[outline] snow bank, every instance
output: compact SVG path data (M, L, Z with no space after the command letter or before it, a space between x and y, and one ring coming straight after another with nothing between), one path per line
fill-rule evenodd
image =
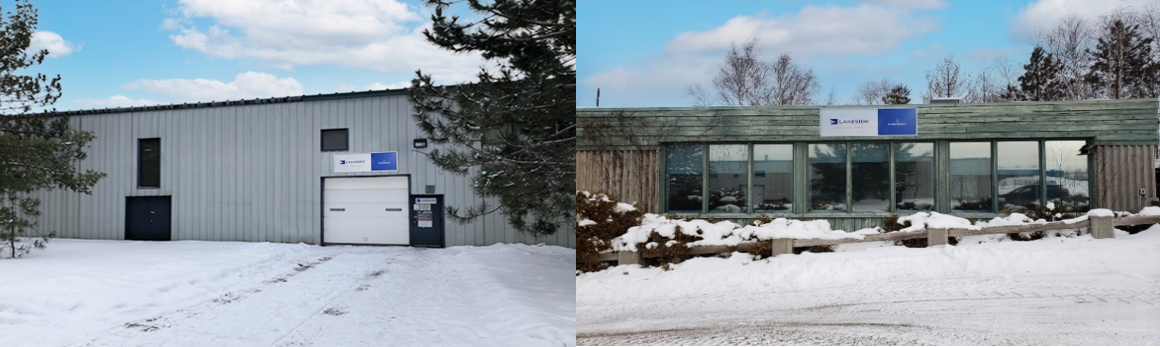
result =
M1098 209L1093 209L1087 212L1087 216L1092 217L1115 217L1115 213L1109 209L1097 208Z
M1150 206L1144 208L1137 214L1140 215L1145 216L1149 216L1160 215L1160 207Z
M647 242L650 234L654 232L665 238L677 239L677 232L700 239L689 244L689 246L734 246L745 241L768 240L776 238L811 239L839 239L848 238L863 239L863 234L847 233L841 230L832 230L827 220L804 221L779 218L765 224L742 226L729 220L713 223L700 219L686 221L682 219L672 220L656 214L646 214L642 219L642 225L630 228L626 233L613 240L613 251L637 251L636 244Z
M921 212L908 216L900 217L897 222L901 224L909 220L912 226L899 230L903 232L915 231L927 229L960 229L979 230L982 226L972 225L969 220L959 217L933 212Z

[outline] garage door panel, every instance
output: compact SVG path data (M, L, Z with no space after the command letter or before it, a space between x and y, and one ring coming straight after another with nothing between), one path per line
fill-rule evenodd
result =
M328 206L323 212L323 217L332 217L357 216L361 217L368 216L376 216L389 215L397 213L403 215L408 214L408 206L403 203L367 203L355 204L328 204Z
M394 177L359 177L337 178L328 178L326 182L326 189L331 190L355 190L378 189L408 189L408 181L407 177L398 176Z
M361 191L351 190L333 190L327 189L324 193L325 195L324 202L328 204L335 203L358 203L383 202L406 203L408 198L408 192L406 189L374 190Z
M334 218L329 219L325 224L327 236L330 236L332 230L362 230L371 233L387 233L388 228L386 226L399 223L408 223L407 215L401 215L392 217L356 217Z

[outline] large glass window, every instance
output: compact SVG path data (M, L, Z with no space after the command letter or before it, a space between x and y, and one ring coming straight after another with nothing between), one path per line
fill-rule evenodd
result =
M138 188L160 188L160 173L161 169L160 154L160 139L154 138L152 139L139 139L138 150L139 148L138 159Z
M809 156L808 161L810 168L809 184L810 198L810 211L830 211L837 210L842 211L846 210L846 194L847 172L846 144L810 144L809 149Z
M666 165L666 195L668 199L668 211L677 212L701 212L702 200L701 194L703 167L703 144L679 144L667 146Z
M854 212L886 212L889 208L889 180L889 143L854 143L851 159L852 203Z
M1088 156L1079 155L1081 147L1085 146L1085 141L1045 141L1047 199L1055 204L1063 204L1064 210L1071 212L1083 212L1089 209L1090 196L1088 190L1089 185L1088 168Z
M1040 195L1039 145L1038 141L1022 141L1018 142L997 142L997 191L1000 209L1006 208L1013 212L1026 213L1031 209L1041 204Z
M734 213L745 212L748 181L748 145L728 144L730 145L709 145L709 212Z
M934 147L932 143L898 143L895 148L895 184L894 188L895 200L898 211L903 212L934 210L934 158L933 151Z
M992 205L991 186L992 182L991 167L991 147L989 142L952 142L950 146L950 194L953 211L992 211Z
M793 177L792 152L793 146L789 144L756 144L753 148L753 185L752 201L754 212L788 212L792 207L792 200L793 192L792 187Z

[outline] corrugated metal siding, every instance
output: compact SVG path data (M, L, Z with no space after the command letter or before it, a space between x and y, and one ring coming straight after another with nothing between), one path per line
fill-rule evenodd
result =
M449 206L470 206L478 203L467 177L447 173L432 164L421 151L411 149L412 140L422 136L411 116L411 108L404 93L311 101L177 109L142 109L117 113L73 115L70 121L75 128L92 131L97 137L87 150L88 158L79 163L79 168L102 171L109 175L95 186L91 196L58 191L37 193L43 199L41 229L58 231L58 237L123 240L126 196L172 196L173 236L175 240L255 241L320 243L321 211L321 179L327 176L376 175L381 173L333 173L332 164L334 154L398 151L400 164L398 174L410 174L411 193L424 194L426 185L435 185L435 194L443 194ZM486 245L496 243L539 243L575 247L574 227L566 227L552 236L533 237L514 231L502 215L494 214L465 225L447 221L446 245ZM136 187L136 139L161 137L161 189L140 189ZM349 128L349 152L320 152L320 129Z
M1122 146L1097 146L1091 151L1094 158L1093 166L1095 183L1095 207L1111 209L1115 211L1123 211L1136 212L1149 205L1150 201L1156 196L1155 175L1154 169L1157 145L1144 145L1136 146L1124 145ZM1145 189L1145 195L1140 194L1139 189Z
M658 183L659 163L656 150L648 151L577 151L577 190L602 191L611 193L618 197L620 201L630 203L634 202L645 211L656 213L658 209Z

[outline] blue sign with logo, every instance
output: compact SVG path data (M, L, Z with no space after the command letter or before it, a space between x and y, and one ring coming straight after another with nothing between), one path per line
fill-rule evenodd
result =
M878 136L917 136L917 113L915 108L907 108L905 109L878 109Z
M398 171L397 152L380 152L378 153L371 153L371 171Z

